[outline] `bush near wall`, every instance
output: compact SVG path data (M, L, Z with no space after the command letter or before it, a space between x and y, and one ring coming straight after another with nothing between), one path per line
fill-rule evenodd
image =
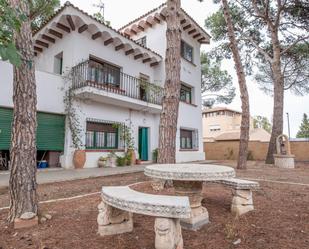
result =
M204 151L206 155L206 160L237 160L239 152L239 141L218 141L214 142L204 142ZM248 160L258 160L262 161L266 159L267 152L268 148L268 142L250 141L249 144L249 156ZM309 161L309 141L291 141L291 151L295 156L295 161Z

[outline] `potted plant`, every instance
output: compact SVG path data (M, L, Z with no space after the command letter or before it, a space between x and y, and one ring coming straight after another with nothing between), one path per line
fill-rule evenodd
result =
M158 148L157 148L153 150L152 153L152 161L155 163L157 163L158 155Z
M119 156L117 158L117 166L120 167L127 165L126 164L126 160L127 160L126 156L123 157Z
M115 152L112 152L108 154L106 164L107 167L116 167L117 159L117 154L116 156Z
M106 167L107 165L107 157L103 157L103 156L99 158L98 161L98 165L99 169L101 167Z
M134 165L134 164L136 161L135 146L133 134L131 126L131 123L130 126L129 126L122 124L115 124L115 127L120 129L122 130L121 135L121 139L124 141L126 149L126 155L128 158L127 163L127 165ZM129 160L130 163L128 163Z

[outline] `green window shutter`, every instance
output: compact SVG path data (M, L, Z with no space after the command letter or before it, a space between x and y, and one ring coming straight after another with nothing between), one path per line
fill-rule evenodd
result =
M38 120L37 135L37 149L40 150L48 150L63 151L64 147L65 125L65 116L61 115L42 113L38 113L37 120Z
M62 115L43 113L39 112L37 116L38 125L37 130L37 150L45 150L64 151L65 124L65 117L66 116ZM8 108L0 108L0 128L1 132L0 135L0 150L10 150L11 134L11 126L12 122L13 110Z
M13 113L12 109L4 108L0 108L0 150L8 150L10 149L11 133L11 126Z

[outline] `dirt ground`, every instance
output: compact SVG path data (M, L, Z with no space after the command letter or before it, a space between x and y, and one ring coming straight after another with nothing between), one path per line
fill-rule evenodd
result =
M189 249L230 249L234 248L245 249L309 249L309 164L297 164L297 168L293 170L281 170L266 166L260 162L249 162L248 171L237 171L237 176L241 178L263 179L260 181L261 189L257 191L253 195L255 210L244 215L237 219L230 214L231 195L230 190L221 186L213 184L208 184L204 187L203 194L204 198L203 205L208 209L211 222L200 230L196 232L183 230L184 248ZM40 205L40 212L52 214L52 219L34 228L16 231L6 224L7 210L0 211L0 249L44 249L100 249L149 249L154 248L154 218L141 215L134 215L134 232L125 234L103 237L97 236L97 206L101 200L98 194L82 198ZM124 185L148 180L142 173L118 176L104 177L60 183L40 185L38 189L40 200L46 200L67 197L100 191L101 185ZM1 189L0 194L0 208L8 205L7 189ZM226 165L235 166L235 162L223 161L217 163ZM150 189L148 184L144 184L140 188L146 191ZM232 243L240 239L240 243L236 245ZM292 184L294 183L301 183L304 185Z

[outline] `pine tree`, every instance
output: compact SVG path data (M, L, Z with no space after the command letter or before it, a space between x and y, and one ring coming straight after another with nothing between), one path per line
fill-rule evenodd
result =
M309 138L309 121L308 117L306 113L303 114L303 119L298 132L297 133L296 137L299 138Z

